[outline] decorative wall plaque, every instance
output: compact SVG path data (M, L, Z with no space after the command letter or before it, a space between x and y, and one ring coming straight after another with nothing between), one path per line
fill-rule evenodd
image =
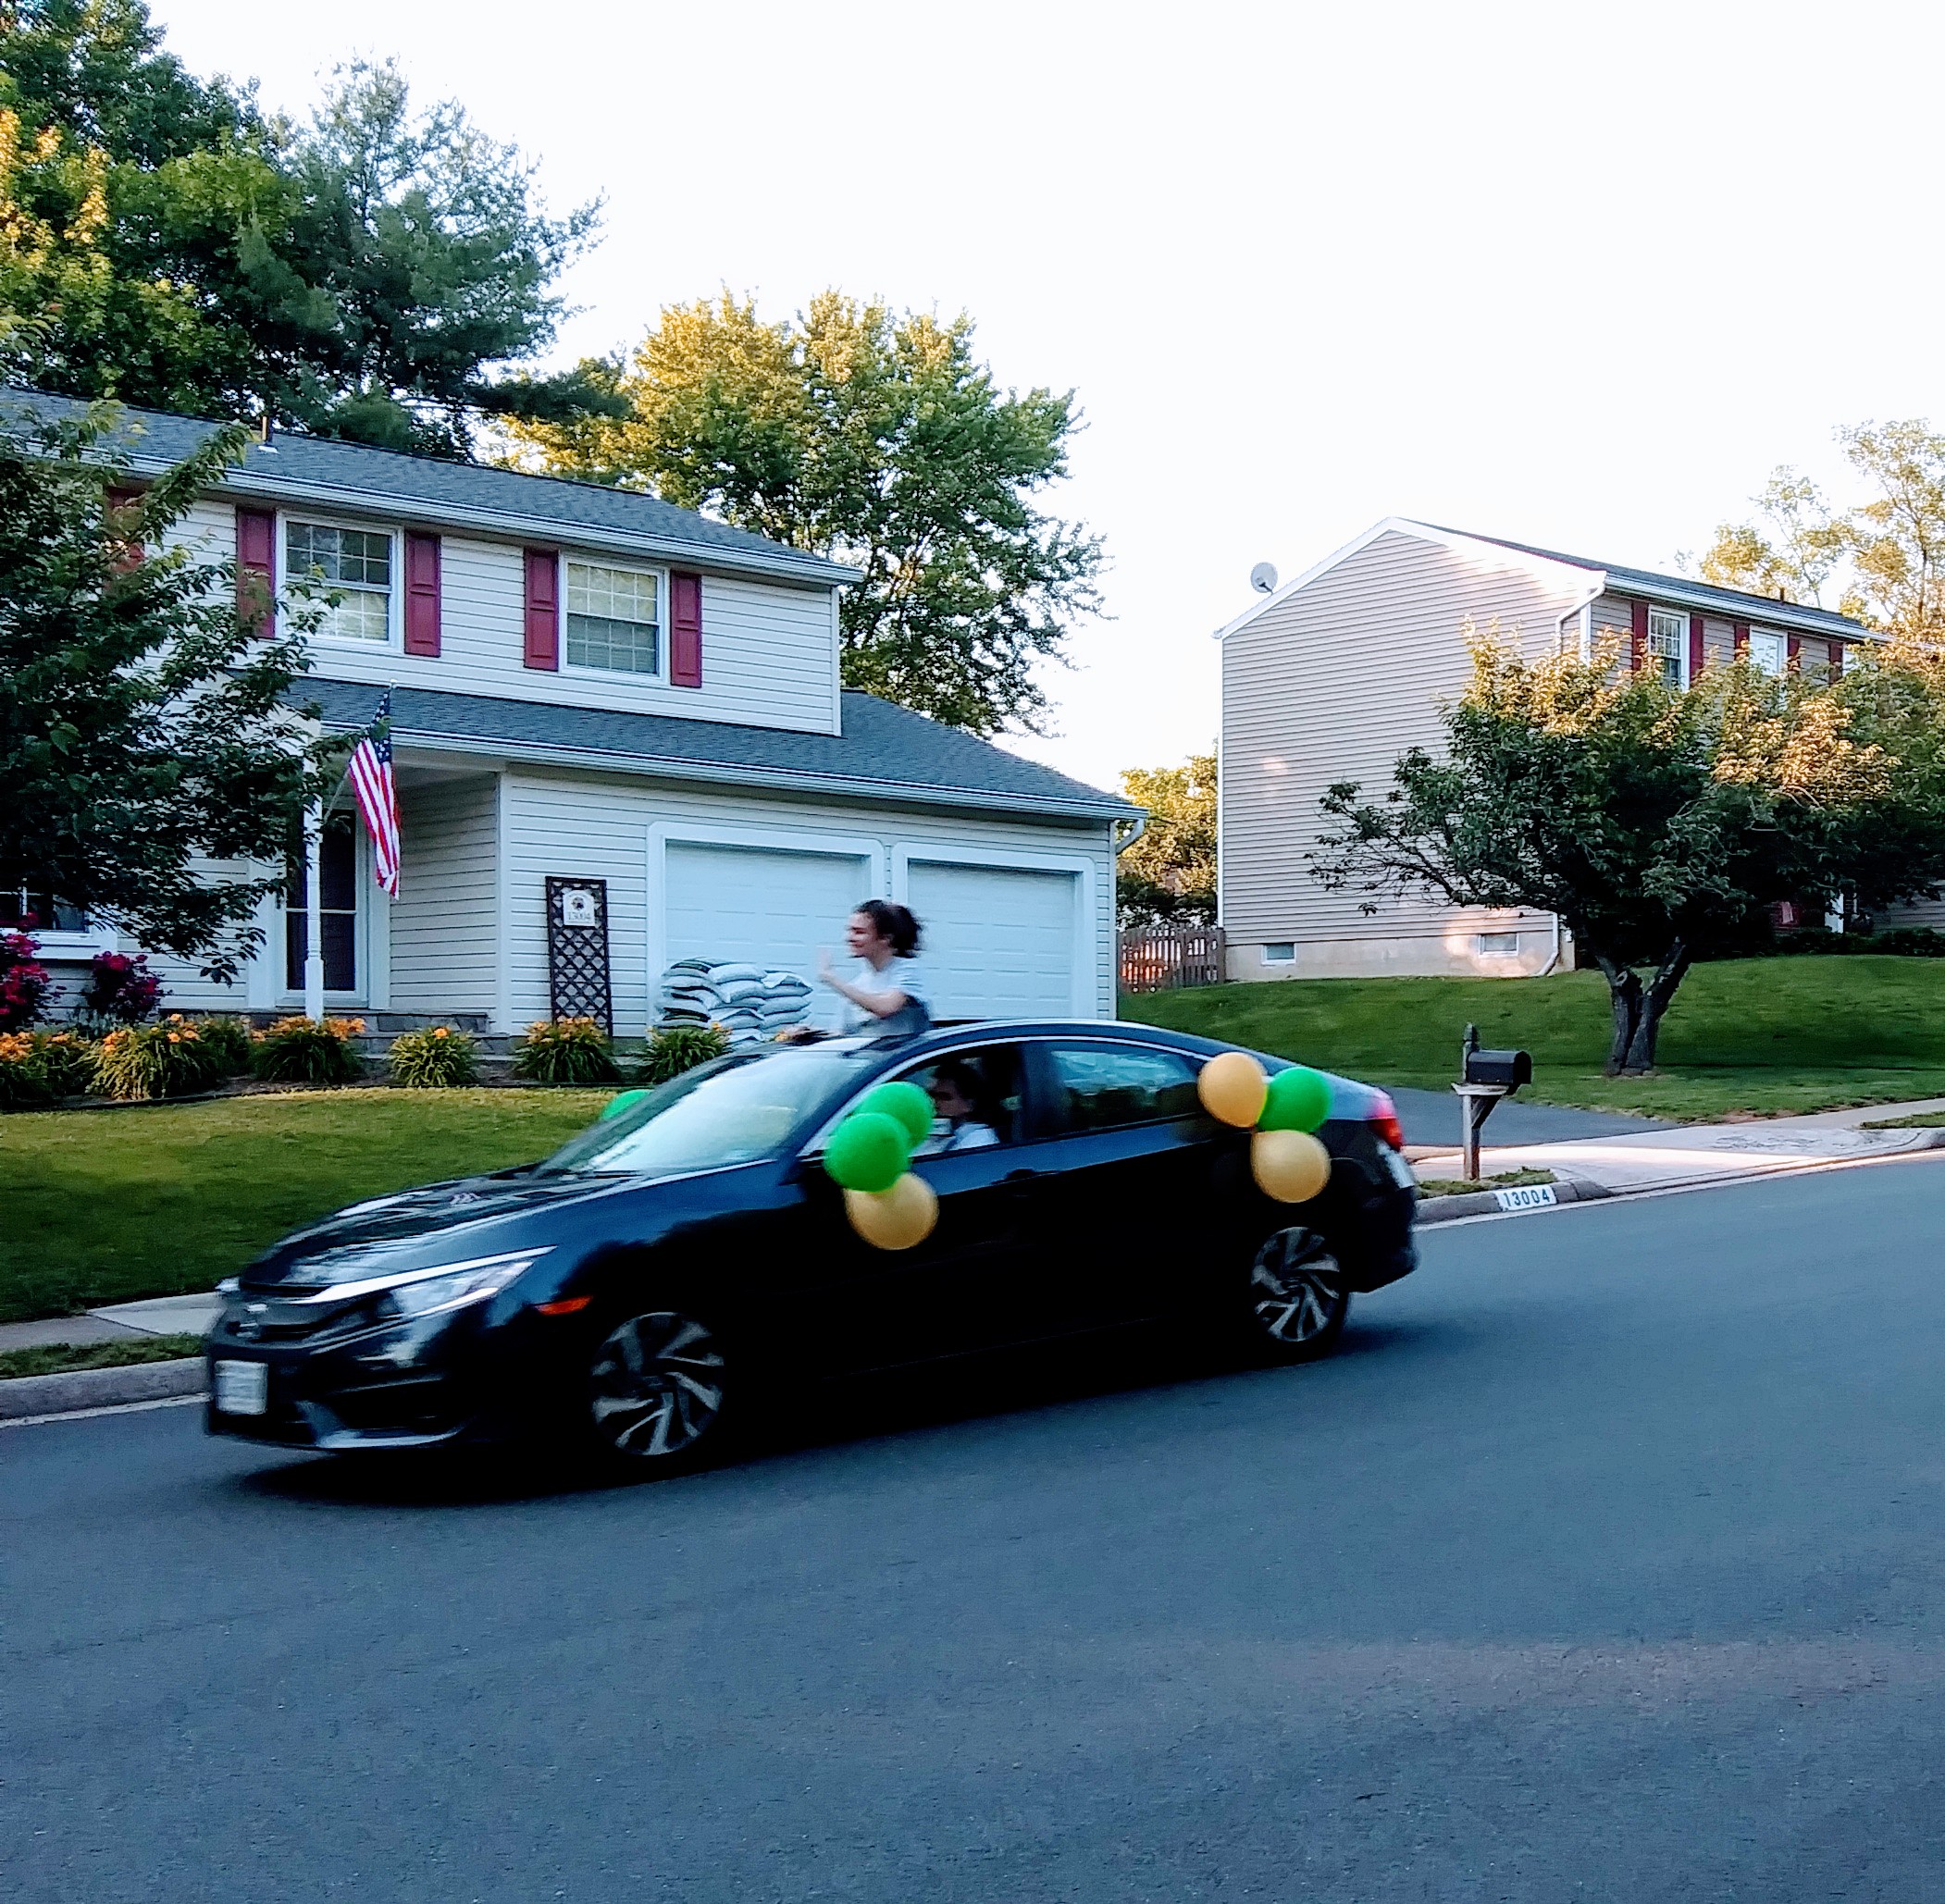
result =
M551 1014L554 1018L586 1017L593 1020L612 1036L613 1026L605 880L548 876L546 880Z

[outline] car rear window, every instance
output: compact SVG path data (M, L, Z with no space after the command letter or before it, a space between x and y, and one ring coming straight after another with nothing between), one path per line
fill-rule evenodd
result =
M1199 1108L1196 1067L1182 1055L1158 1049L1105 1044L1056 1045L1051 1050L1058 1128L1072 1131L1093 1131L1195 1115Z
M811 1049L755 1057L732 1057L698 1069L655 1089L645 1100L577 1135L541 1168L598 1174L674 1175L752 1162L779 1153L805 1122L855 1084L861 1061L856 1053Z

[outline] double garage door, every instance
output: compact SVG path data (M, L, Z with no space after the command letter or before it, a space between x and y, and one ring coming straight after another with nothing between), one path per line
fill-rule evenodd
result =
M944 1019L1092 1015L1096 1008L1092 971L1084 971L1080 880L1075 872L926 860L914 854L907 863L907 901L923 924L922 961L930 983L934 1016ZM877 889L873 855L670 841L665 847L666 958L697 957L791 971L814 979L820 946L843 967L845 922L859 902ZM820 992L820 1022L835 1022L833 995Z

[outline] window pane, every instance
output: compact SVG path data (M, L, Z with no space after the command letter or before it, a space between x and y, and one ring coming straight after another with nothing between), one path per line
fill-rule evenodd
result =
M935 1114L932 1131L917 1149L916 1156L932 1156L1010 1143L1016 1135L1021 1107L1019 1048L1011 1045L954 1054L900 1074L900 1081L916 1084L931 1097Z
M286 577L291 583L308 582L315 587L341 592L342 600L326 610L317 632L325 637L385 644L390 637L391 538L389 533L346 529L328 525L291 522L286 527Z
M1068 1130L1086 1131L1194 1115L1199 1109L1195 1070L1186 1058L1166 1052L1104 1045L1056 1046L1051 1055L1063 1110L1061 1121Z
M565 659L569 665L651 674L659 671L659 577L651 573L570 562L566 574L566 621Z

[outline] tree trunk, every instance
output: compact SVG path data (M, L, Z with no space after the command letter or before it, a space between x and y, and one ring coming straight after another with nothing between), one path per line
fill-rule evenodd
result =
M1659 1029L1663 1017L1691 963L1691 951L1682 940L1675 940L1642 997L1634 1031L1621 1069L1622 1075L1641 1075L1654 1069Z
M1613 1076L1623 1072L1634 1042L1641 1010L1642 988L1639 976L1629 967L1618 964L1597 951L1594 955L1609 984L1614 1032L1609 1057L1604 1069L1606 1075Z

